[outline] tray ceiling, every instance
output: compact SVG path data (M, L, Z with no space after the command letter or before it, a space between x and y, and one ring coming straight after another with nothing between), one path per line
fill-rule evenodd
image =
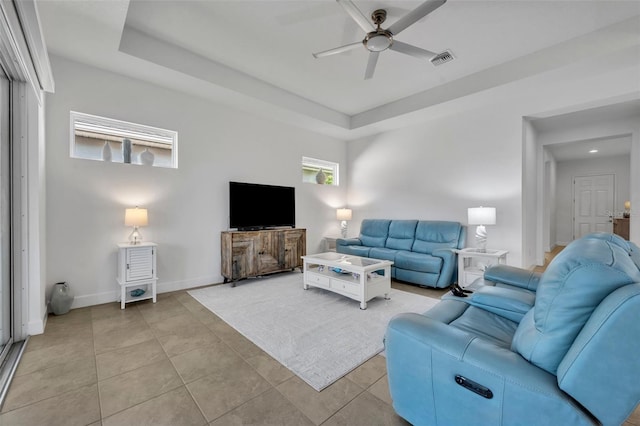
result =
M368 53L364 48L316 60L311 53L360 40L365 35L335 1L152 1L97 1L43 0L38 5L46 41L53 54L219 100L251 109L270 108L280 114L291 114L347 132L443 102L584 60L639 46L640 1L450 1L397 36L399 40L436 52L451 50L455 56L454 61L435 67L428 62L391 51L382 51L374 79L363 80ZM386 8L388 25L419 5L420 1L355 1L356 6L367 16L375 9Z

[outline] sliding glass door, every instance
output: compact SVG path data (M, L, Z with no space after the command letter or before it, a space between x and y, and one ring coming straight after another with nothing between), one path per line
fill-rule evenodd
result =
M0 69L0 363L4 360L12 342L13 330L12 317L12 270L11 253L12 249L11 236L11 157L10 140L11 136L10 125L10 89L10 81Z

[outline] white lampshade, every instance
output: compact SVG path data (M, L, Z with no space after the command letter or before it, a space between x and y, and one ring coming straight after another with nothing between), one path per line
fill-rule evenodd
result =
M625 201L624 205L625 209L629 210L631 206L631 205L630 201Z
M344 221L353 219L352 218L352 209L343 208L341 209L337 209L336 214L336 216L337 220Z
M134 227L143 226L148 226L148 218L147 209L142 209L137 207L135 208L130 208L126 209L125 214L125 226L136 226Z
M496 225L496 207L476 207L474 208L468 208L468 225Z

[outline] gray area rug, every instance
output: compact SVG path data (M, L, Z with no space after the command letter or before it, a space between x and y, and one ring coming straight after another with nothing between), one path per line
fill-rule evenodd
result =
M302 289L302 273L294 272L265 278L241 281L236 287L221 285L189 291L189 294L318 391L323 389L383 350L383 339L388 321L398 313L409 312L422 313L439 302L439 300L392 289L390 300L376 298L370 301L366 310L359 309L359 302L318 288Z

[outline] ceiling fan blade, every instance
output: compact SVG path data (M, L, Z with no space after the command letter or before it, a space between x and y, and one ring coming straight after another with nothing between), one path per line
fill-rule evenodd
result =
M392 46L391 44L390 49L398 52L422 59L430 60L438 54L409 44L394 40Z
M379 55L379 52L370 52L366 70L365 73L365 80L370 79L373 77L374 73L377 63Z
M353 43L342 46L313 54L314 58L319 58L336 54L342 53L356 48L362 46L362 42L358 41Z
M435 10L444 4L447 0L428 0L404 16L389 27L388 29L394 36Z
M371 20L367 19L351 0L336 0L351 17L366 33L367 33L372 31L376 29Z

